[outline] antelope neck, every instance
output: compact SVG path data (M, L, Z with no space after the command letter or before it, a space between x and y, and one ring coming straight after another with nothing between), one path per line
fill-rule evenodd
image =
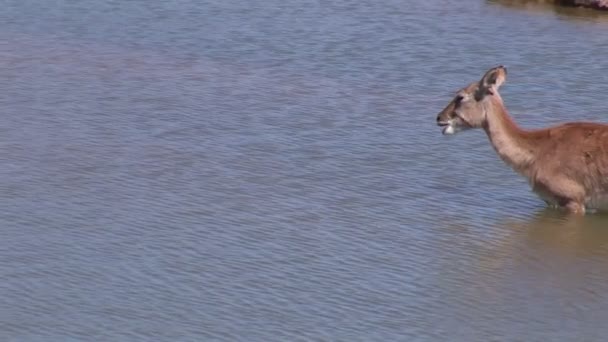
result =
M535 150L533 144L527 139L526 132L518 126L508 113L499 95L495 94L486 107L486 123L484 129L493 147L502 160L520 173L526 174L535 157Z

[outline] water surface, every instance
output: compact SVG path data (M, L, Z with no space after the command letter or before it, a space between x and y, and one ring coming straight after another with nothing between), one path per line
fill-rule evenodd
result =
M608 93L606 20L591 11L513 6L500 1L263 1L81 2L7 1L0 13L0 161L0 224L4 233L0 248L0 338L5 341L127 340L282 341L312 340L377 341L602 340L608 332L608 217L569 218L549 209L529 191L527 183L500 162L481 131L443 138L434 118L458 88L481 77L487 68L500 64L509 67L509 79L501 92L512 115L524 127L539 127L570 120L608 121L604 97Z

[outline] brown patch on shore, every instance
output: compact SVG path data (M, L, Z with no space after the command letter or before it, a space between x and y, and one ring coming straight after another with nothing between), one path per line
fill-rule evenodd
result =
M527 7L541 5L555 5L565 7L579 7L608 11L608 0L497 0L492 2L499 3L510 6L522 6Z

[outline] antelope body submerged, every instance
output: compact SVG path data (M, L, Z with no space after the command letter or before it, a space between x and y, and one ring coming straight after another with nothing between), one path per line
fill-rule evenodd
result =
M584 214L587 209L608 210L608 124L574 122L537 130L525 130L519 127L508 114L498 90L505 80L507 72L505 67L499 66L487 71L479 82L475 82L460 90L455 97L437 117L437 124L443 127L443 134L454 134L460 131L473 128L483 128L497 153L503 161L529 180L533 190L549 205L560 207L577 214Z

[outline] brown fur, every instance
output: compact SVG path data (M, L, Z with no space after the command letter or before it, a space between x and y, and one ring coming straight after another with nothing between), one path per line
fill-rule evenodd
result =
M608 210L608 124L579 122L567 123L548 128L535 130L525 130L519 127L508 114L498 90L506 78L506 68L499 66L488 71L480 81L474 83L459 91L457 95L437 117L438 124L445 127L444 133L454 133L459 130L471 128L483 128L488 136L492 145L503 161L529 180L533 190L549 204L565 208L571 212L583 214L587 208Z

